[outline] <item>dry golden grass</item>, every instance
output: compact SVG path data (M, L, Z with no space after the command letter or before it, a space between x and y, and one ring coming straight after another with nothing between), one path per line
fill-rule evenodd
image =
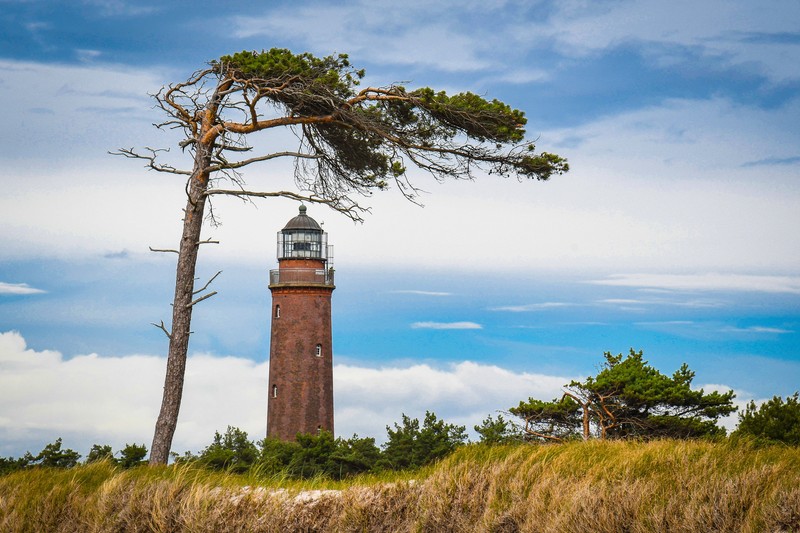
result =
M621 442L595 442L558 445L486 447L471 444L431 469L406 475L365 476L342 484L318 480L299 482L213 473L184 466L123 471L104 463L64 470L32 469L0 477L0 532L239 532L332 531L351 532L410 531L455 532L623 532L677 531L684 532L734 531L751 532L800 531L800 449L780 446L760 447L747 442L704 442L660 441L645 443Z

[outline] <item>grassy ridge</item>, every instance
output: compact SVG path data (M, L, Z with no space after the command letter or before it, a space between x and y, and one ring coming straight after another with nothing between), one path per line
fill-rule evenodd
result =
M226 475L184 466L120 470L105 462L67 470L31 469L0 477L0 531L86 531L90 532L123 531L497 531L598 531L800 531L800 447L758 446L748 442L659 441L646 443L624 442L596 442L535 446L465 446L433 468L408 475L369 476L336 483L320 479L302 482L260 476L257 471L245 476Z

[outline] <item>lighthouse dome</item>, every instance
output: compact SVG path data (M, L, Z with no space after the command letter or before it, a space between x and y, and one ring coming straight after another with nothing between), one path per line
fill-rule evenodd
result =
M292 230L303 230L322 231L321 226L312 218L306 214L307 209L305 205L300 205L299 210L299 214L293 218L289 220L283 229L283 231Z

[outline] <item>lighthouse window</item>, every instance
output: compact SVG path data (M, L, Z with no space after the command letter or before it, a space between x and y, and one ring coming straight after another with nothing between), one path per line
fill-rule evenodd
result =
M315 355L318 357L321 357L322 355L322 345L317 343L315 351Z
M281 235L284 257L288 257L301 258L305 257L312 258L319 258L323 256L321 255L323 235L314 233L289 233Z
M277 399L278 389L277 385L273 385L272 390L272 397Z
M275 308L275 318L280 318L281 314L281 312L280 305L276 305Z

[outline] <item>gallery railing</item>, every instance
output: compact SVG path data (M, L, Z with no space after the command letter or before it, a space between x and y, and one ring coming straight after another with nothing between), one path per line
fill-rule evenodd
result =
M334 286L334 272L333 268L325 269L303 268L285 268L270 270L270 285L311 285Z

